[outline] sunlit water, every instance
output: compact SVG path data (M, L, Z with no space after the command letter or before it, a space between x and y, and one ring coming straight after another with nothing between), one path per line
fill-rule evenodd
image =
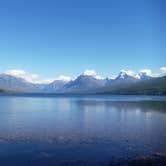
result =
M121 157L125 158L130 157L141 156L151 154L158 152L166 153L166 97L138 96L122 96L96 95L10 95L0 95L0 165L8 166L14 163L16 166L41 165L55 166L68 165L97 165L117 159Z

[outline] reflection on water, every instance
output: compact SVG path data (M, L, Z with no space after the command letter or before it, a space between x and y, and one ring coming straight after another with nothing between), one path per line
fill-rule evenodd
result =
M0 96L0 141L1 149L0 154L4 153L8 154L8 147L11 151L9 152L14 154L17 149L19 149L19 143L24 142L23 149L29 152L32 148L32 144L38 145L35 149L41 150L46 150L54 156L59 154L62 158L59 160L63 160L71 157L77 154L77 158L80 159L96 161L93 157L99 156L100 160L109 160L111 156L139 155L152 153L155 152L166 152L166 146L165 142L166 138L166 102L165 98L157 97L140 97L136 96L131 98L127 96L120 97L116 96L48 96L43 97L37 96ZM17 142L17 145L6 146L12 142ZM89 160L86 155L92 155ZM65 151L63 158L60 154ZM9 148L13 147L15 150Z

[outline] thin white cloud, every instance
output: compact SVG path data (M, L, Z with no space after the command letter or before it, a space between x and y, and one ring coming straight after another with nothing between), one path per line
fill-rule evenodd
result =
M122 73L125 73L131 76L135 76L136 75L135 71L129 70L121 70Z
M50 83L56 80L60 80L66 82L70 81L71 79L71 78L67 76L61 75L60 76L56 78L42 79L38 74L34 74L27 72L23 70L12 69L14 70L8 70L2 73L14 76L20 78L22 78L29 82L34 83L45 83L43 84L48 83Z
M149 76L153 76L153 74L151 70L149 69L143 69L139 71L139 73L143 73Z
M44 84L48 84L53 82L54 81L56 80L52 78L49 79L41 79L33 82L33 83Z
M58 76L60 77L55 78L55 80L60 80L66 82L68 82L72 80L71 77L62 75Z
M164 67L160 67L160 70L162 73L166 73L166 67L162 66Z
M95 76L96 75L96 71L94 70L90 70L88 69L84 71L83 74L89 76Z
M38 80L39 79L39 75L37 74L32 74L22 70L12 69L14 70L8 70L4 72L6 74L21 78L22 78L29 82L34 82Z
M113 75L109 77L106 78L110 79L114 79L118 76L117 75Z
M92 76L97 79L100 80L105 79L105 78L97 74L98 73L94 70L93 70L88 69L84 71L83 74L84 75L88 76Z
M105 78L99 75L96 75L95 78L99 80L101 80L105 79Z
M161 72L159 73L153 73L152 70L148 69L143 69L139 71L139 73L143 73L149 76L154 77L158 77L162 76Z

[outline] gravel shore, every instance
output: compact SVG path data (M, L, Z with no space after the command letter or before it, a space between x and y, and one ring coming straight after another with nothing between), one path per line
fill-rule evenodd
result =
M133 159L123 160L118 161L118 162L111 163L107 165L102 165L105 166L166 166L166 154L157 153L151 156L146 156Z

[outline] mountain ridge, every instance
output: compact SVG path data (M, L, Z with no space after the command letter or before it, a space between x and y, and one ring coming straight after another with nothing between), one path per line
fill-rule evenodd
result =
M161 76L163 77L160 77L144 80L134 83L129 84L126 86L118 87L120 86L112 87L108 87L104 89L100 89L97 93L102 94L112 94L129 95L135 95L139 94L144 95L166 95L166 76Z
M127 87L130 85L140 82L153 79L154 77L150 76L145 73L138 73L140 74L131 73L127 71L124 70L120 72L118 76L113 79L110 78L100 79L92 75L80 74L76 79L69 81L59 80L55 80L51 83L44 84L34 83L29 82L22 78L21 78L7 74L0 74L0 89L3 91L9 91L21 93L90 93L94 93L103 88L109 90L109 87L114 88L112 89Z

